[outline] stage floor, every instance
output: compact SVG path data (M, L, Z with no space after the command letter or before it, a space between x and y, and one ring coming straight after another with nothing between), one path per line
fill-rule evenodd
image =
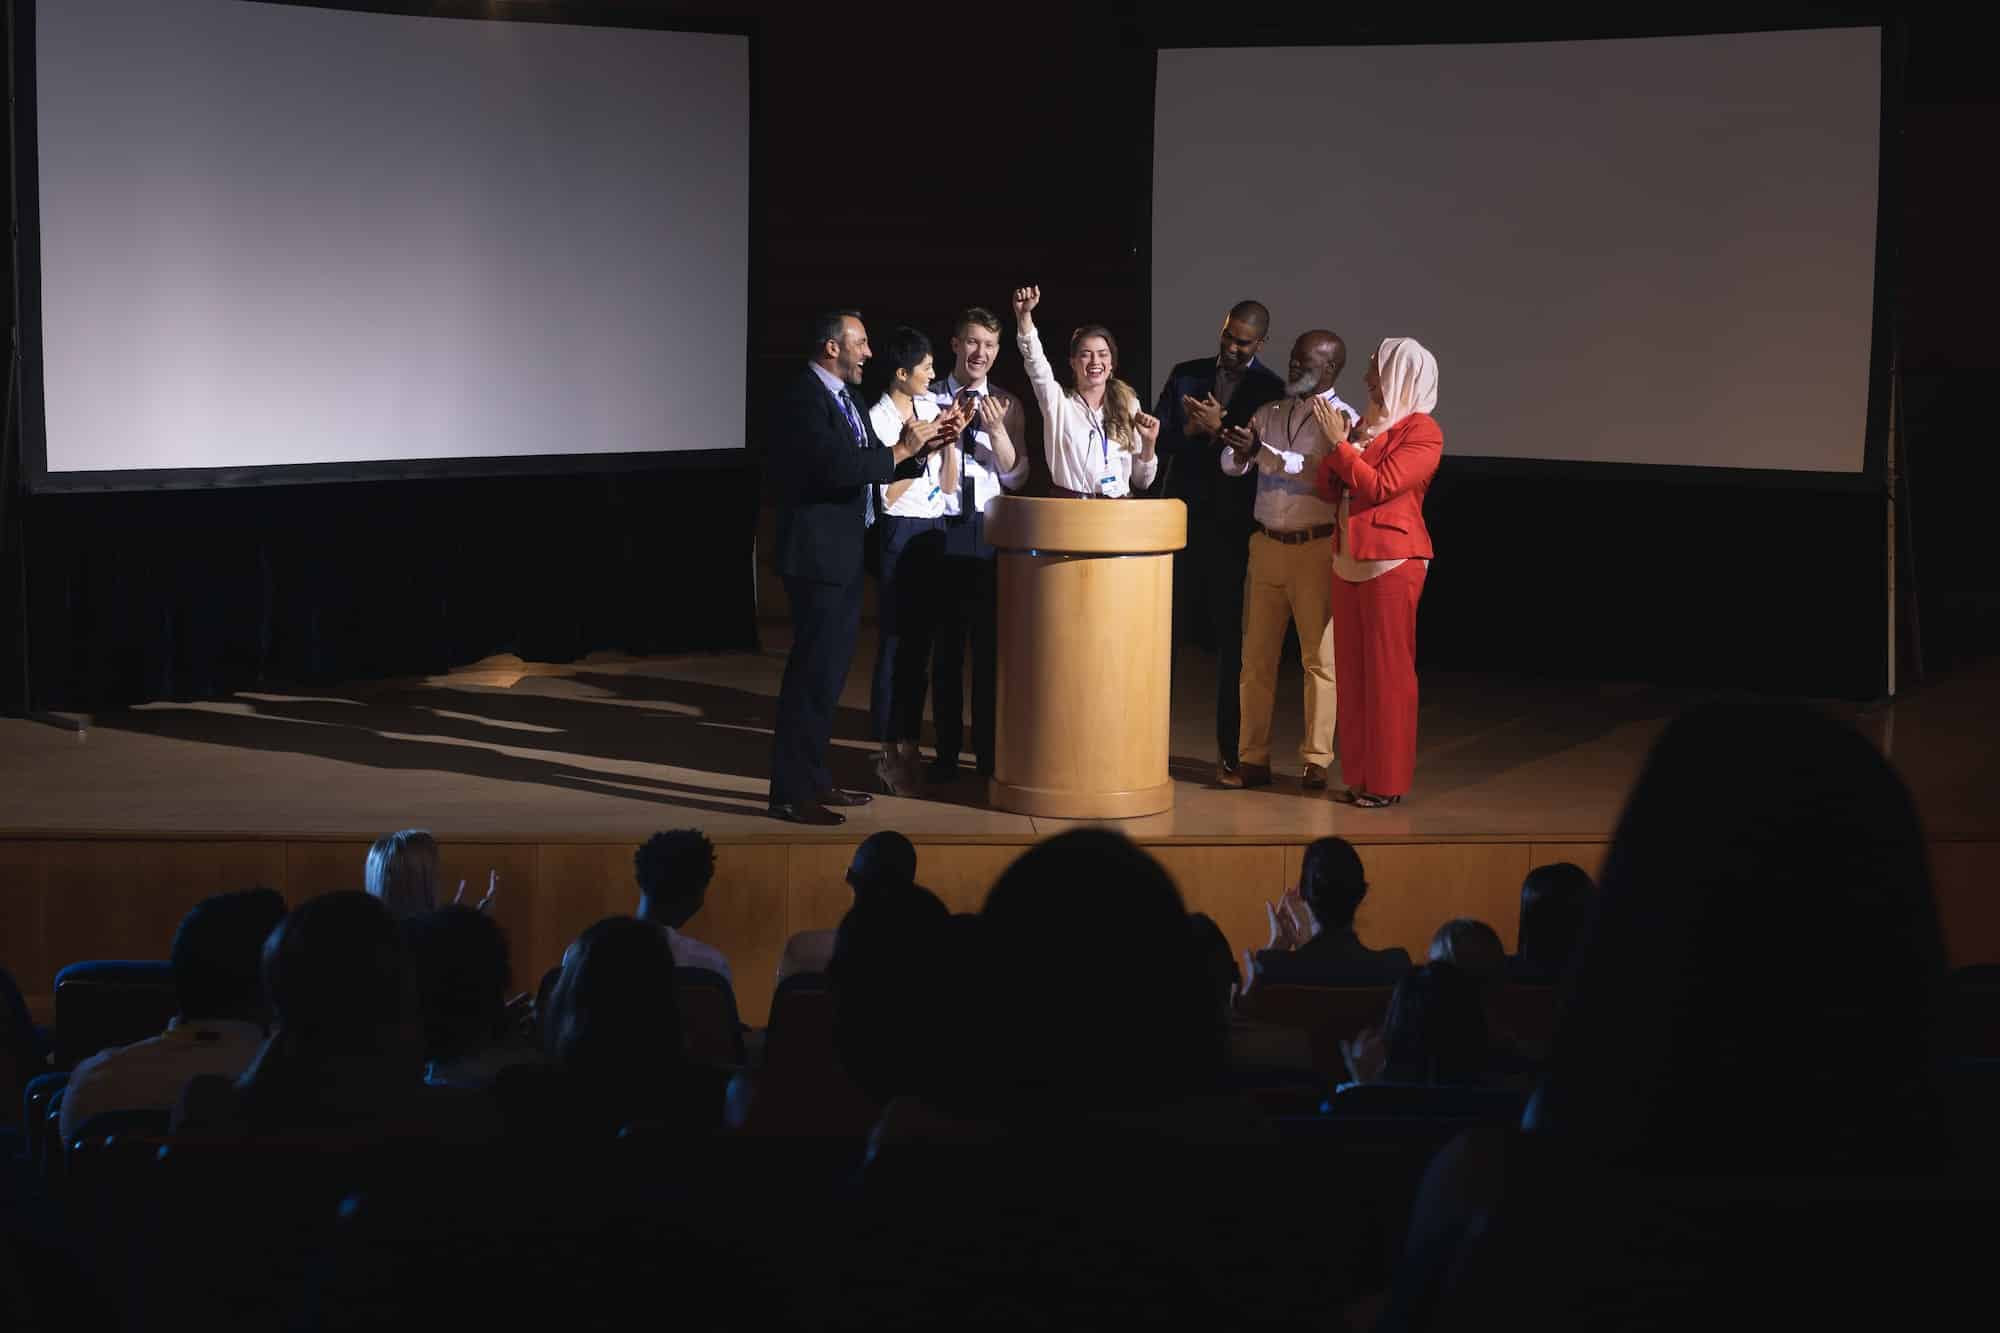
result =
M367 836L413 824L456 838L638 840L658 828L695 822L718 838L850 842L882 827L921 837L1031 841L1067 824L993 810L972 774L913 800L882 795L841 829L822 832L774 822L763 814L769 742L783 643L763 652L632 659L602 654L568 666L493 659L441 676L300 692L244 692L219 701L155 704L95 716L80 735L21 719L0 721L0 833L114 833ZM1332 833L1376 839L1606 838L1648 746L1669 718L1704 695L1649 686L1432 675L1424 679L1416 786L1402 807L1364 812L1298 789L1301 689L1296 661L1281 678L1274 739L1275 785L1243 793L1213 787L1213 662L1196 648L1182 648L1175 664L1172 744L1175 809L1119 824L1142 841L1232 838L1291 841ZM1883 707L1834 706L1885 747L1913 787L1932 838L1981 838L2000 831L2000 771L1992 719L2000 716L2000 664L1987 664ZM870 658L865 648L841 701L832 765L843 784L875 790L865 707Z
M445 884L501 879L494 913L511 936L517 978L536 978L592 920L633 909L632 848L657 829L697 824L719 847L715 883L690 929L731 958L743 1019L762 1023L778 958L791 931L835 926L852 898L841 877L854 844L874 829L900 828L919 845L919 877L956 911L976 911L994 879L1025 845L1066 825L992 810L972 776L913 800L882 796L839 829L803 829L764 816L766 761L784 645L776 633L768 652L633 659L604 656L559 666L495 659L442 676L302 692L254 691L211 702L157 704L96 716L81 733L23 720L0 721L0 958L44 1017L58 968L83 957L163 957L179 916L208 893L263 883L299 899L359 883L368 842L396 827L427 826L440 836ZM1338 832L1360 846L1372 888L1356 922L1365 939L1422 953L1441 920L1470 915L1491 922L1511 948L1521 878L1533 864L1569 859L1596 871L1626 791L1659 728L1700 695L1648 687L1430 675L1424 682L1417 784L1404 806L1367 812L1301 793L1296 778L1302 690L1295 662L1281 680L1275 746L1281 778L1272 788L1235 793L1213 788L1213 668L1207 656L1187 648L1176 663L1173 740L1176 805L1171 813L1121 823L1165 864L1192 909L1209 913L1239 951L1266 943L1265 905L1295 884L1305 843ZM1927 823L1948 944L1955 962L2000 962L2000 836L1992 721L2000 711L2000 670L1969 671L1886 708L1841 708L1892 754L1912 785ZM852 673L837 724L835 770L847 785L870 784L865 655Z

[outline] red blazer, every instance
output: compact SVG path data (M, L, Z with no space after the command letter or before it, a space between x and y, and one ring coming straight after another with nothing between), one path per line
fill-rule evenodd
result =
M1413 413L1372 442L1363 453L1347 445L1335 445L1323 459L1315 480L1316 493L1325 501L1337 504L1344 489L1350 496L1349 531L1334 533L1335 546L1358 560L1433 558L1432 542L1422 515L1422 500L1442 458L1443 438L1437 422L1427 414Z

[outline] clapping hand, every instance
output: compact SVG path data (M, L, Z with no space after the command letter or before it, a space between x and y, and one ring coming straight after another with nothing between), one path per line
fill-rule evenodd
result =
M1290 951L1299 947L1312 938L1314 932L1311 912L1296 891L1292 890L1283 895L1276 904L1266 903L1270 940L1266 947L1271 950Z
M977 416L981 427L990 434L1004 434L1004 425L1005 413L996 399L991 394L978 396Z
M903 429L894 450L896 461L901 463L928 451L942 418L927 422L913 418L904 423Z
M1353 1082L1366 1083L1379 1080L1386 1065L1386 1045L1380 1028L1368 1028L1340 1042L1341 1055Z
M1213 435L1220 430L1225 408L1209 393L1199 399L1183 394L1182 403L1188 424L1186 433L1190 435Z
M1248 427L1241 425L1225 428L1218 436L1219 441L1231 450L1236 457L1239 464L1248 463L1258 446L1258 440Z
M1311 409L1315 419L1323 433L1330 442L1339 443L1347 441L1353 421L1349 414L1337 408L1325 398L1315 396L1311 401Z
M489 910L497 893L498 881L497 870L490 870L488 887L484 897L476 904L476 910L483 913ZM466 887L466 882L462 878L452 901L453 905L461 905Z

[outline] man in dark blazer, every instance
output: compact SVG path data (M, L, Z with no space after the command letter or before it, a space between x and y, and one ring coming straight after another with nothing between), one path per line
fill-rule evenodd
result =
M1219 776L1237 771L1240 722L1239 686L1244 585L1256 487L1255 470L1239 478L1223 475L1219 463L1221 430L1248 422L1259 407L1284 396L1284 382L1256 359L1269 330L1270 314L1260 302L1242 301L1228 311L1221 330L1217 355L1176 364L1163 386L1155 413L1162 423L1157 449L1165 461L1155 491L1184 501L1189 508L1188 545L1177 567L1177 603L1198 602L1212 630L1217 662L1216 709Z
M824 762L835 711L851 664L860 620L865 538L877 515L874 487L920 470L919 457L942 438L937 423L911 423L893 448L880 447L852 393L872 352L858 311L823 314L813 322L808 364L786 382L771 407L766 430L765 487L777 511L776 564L787 591L794 636L780 690L771 764L769 811L775 817L808 825L839 825L845 819L832 808L866 805L868 794L837 789Z

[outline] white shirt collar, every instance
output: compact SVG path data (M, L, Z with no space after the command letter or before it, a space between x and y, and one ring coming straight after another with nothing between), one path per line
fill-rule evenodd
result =
M955 399L963 389L970 388L974 392L983 396L990 394L991 390L990 376L987 381L976 387L964 385L958 381L955 372L948 375L945 384L945 388L942 396Z

